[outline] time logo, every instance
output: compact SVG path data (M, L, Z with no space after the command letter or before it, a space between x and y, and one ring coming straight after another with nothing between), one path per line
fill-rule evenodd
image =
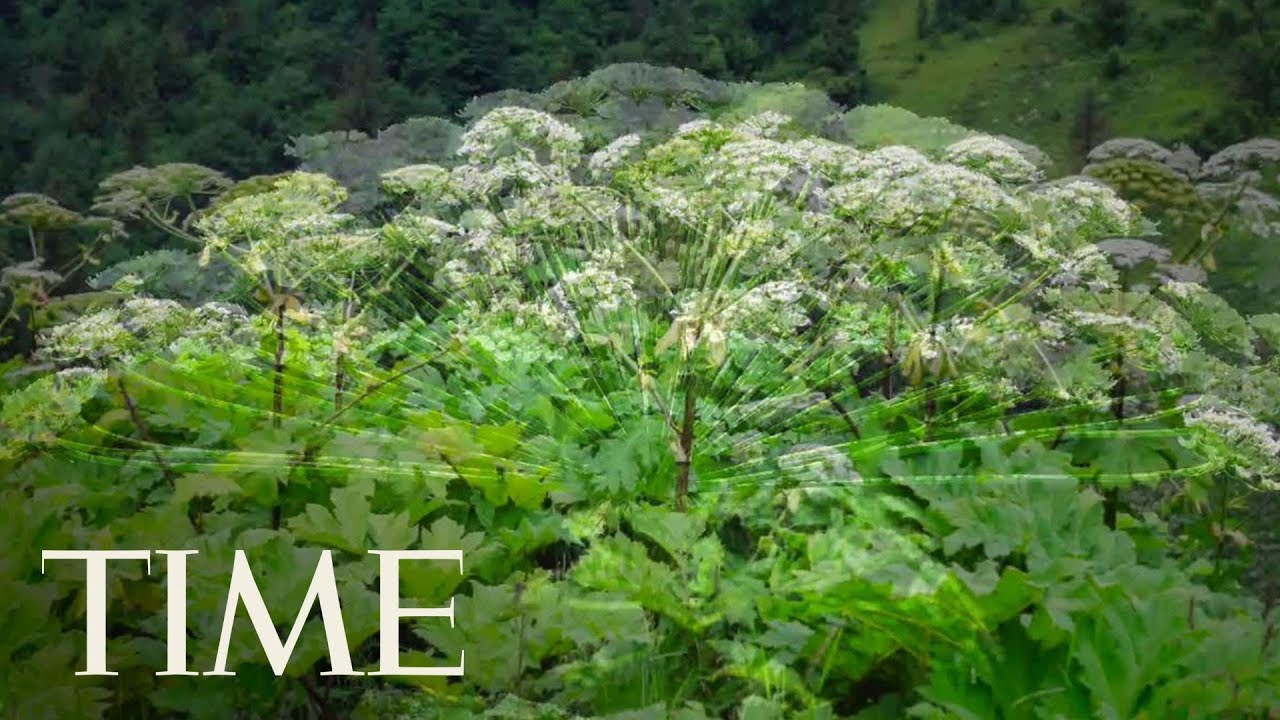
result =
M461 574L463 558L462 550L438 550L368 551L379 557L379 662L377 671L365 673L353 669L346 638L331 552L323 550L300 610L286 639L279 638L243 550L236 550L214 667L208 672L197 672L187 669L186 569L188 556L198 554L196 550L46 550L42 552L42 574L48 561L84 561L86 569L86 669L75 674L83 676L113 676L118 674L107 669L106 656L107 561L144 561L150 575L152 554L164 556L167 567L166 640L167 667L157 676L230 676L236 674L226 668L234 621L239 607L243 604L275 675L282 675L313 606L318 603L327 643L331 669L321 674L329 676L373 675L380 676L463 676L464 652L459 654L458 665L441 667L404 667L399 664L399 620L406 618L447 618L454 627L454 602L452 596L447 607L405 608L399 605L399 571L401 561L456 562Z

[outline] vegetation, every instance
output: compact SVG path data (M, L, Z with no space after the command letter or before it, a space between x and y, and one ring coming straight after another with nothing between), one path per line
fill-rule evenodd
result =
M875 3L859 33L860 59L867 73L869 97L923 114L946 117L987 132L1008 134L1029 141L1050 153L1059 172L1074 172L1084 165L1088 150L1110 137L1144 137L1169 145L1184 143L1208 155L1244 138L1280 133L1276 120L1277 30L1280 26L1280 4L1270 0L1024 0L1020 2L945 2L931 0L923 5L931 20L921 29L919 6L908 2ZM1103 132L1082 143L1077 139L1083 121Z
M370 135L406 117L451 115L475 96L505 88L535 90L614 62L645 62L689 68L715 79L800 82L826 91L840 104L887 103L928 116L944 116L987 132L1017 136L1048 150L1062 171L1078 169L1092 143L1074 148L1069 139L1090 92L1116 135L1187 143L1206 155L1242 138L1277 133L1280 7L1276 0L801 0L779 4L762 0L610 0L477 3L405 0L336 4L315 1L206 2L180 6L157 0L105 4L25 0L0 9L0 166L1 192L38 191L74 204L88 202L96 179L134 166L178 161L202 163L241 177L287 169L283 148L294 137L340 128Z
M293 136L340 128L372 133L404 117L453 114L474 96L504 88L537 89L612 62L647 61L692 68L719 78L803 81L831 90L840 102L851 104L862 98L856 32L862 16L861 1L800 0L783 4L753 0L461 2L454 0L392 0L352 3L257 1L184 4L153 0L123 4L28 1L0 8L0 96L0 192L31 188L75 203L88 201L96 178L134 166L186 161L211 165L240 177L285 169L284 147Z
M1051 160L1033 147L883 105L851 109L800 85L721 83L684 71L623 64L545 89L481 96L464 109L465 125L414 119L376 135L322 134L293 141L301 171L239 180L197 165L142 166L104 179L89 214L22 196L5 204L34 254L6 271L9 334L35 338L9 360L0 415L4 564L0 708L12 717L709 718L1265 718L1280 708L1275 578L1253 572L1268 519L1255 516L1280 482L1280 315L1238 310L1205 283L1232 238L1276 221L1257 180L1276 158L1266 140L1229 148L1179 176L1173 150L1137 141L1100 150L1088 175L1050 179ZM235 678L159 677L165 632L160 581L126 564L111 568L109 653L119 678L82 678L83 573L67 563L39 575L39 548L198 548L188 570L191 667L211 668L233 549L246 550L277 621L298 609L321 548L332 549L357 670L376 664L376 548L464 549L463 575L405 566L400 583L408 607L457 603L457 625L419 621L404 646L405 664L450 665L466 651L464 678L332 678L314 617L280 680L242 626L231 655ZM89 291L60 294L42 233L88 233L78 257L97 258L123 228L187 246L142 254L89 278ZM1174 216L1198 232L1161 234Z

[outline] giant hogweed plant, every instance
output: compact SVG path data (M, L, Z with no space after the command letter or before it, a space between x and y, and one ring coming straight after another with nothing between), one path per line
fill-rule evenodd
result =
M1090 163L1083 172L1106 182L1125 198L1139 205L1148 216L1160 222L1164 244L1183 250L1202 246L1205 266L1210 272L1208 285L1237 307L1273 314L1280 306L1274 274L1258 269L1276 264L1275 241L1280 234L1280 140L1256 138L1231 145L1203 160L1186 146L1172 151L1148 140L1117 137L1100 145L1089 154Z
M537 109L500 106L475 120L448 165L412 164L383 174L384 214L344 215L345 189L320 174L296 173L212 203L178 229L200 245L200 262L227 262L252 289L256 303L186 305L137 295L146 279L116 284L132 298L46 332L40 356L60 368L8 394L3 405L7 557L2 711L11 715L142 717L982 717L1267 717L1280 703L1272 604L1240 592L1233 576L1244 543L1225 512L1194 512L1223 484L1269 489L1277 478L1273 356L1258 356L1257 330L1195 281L1194 262L1137 238L1153 229L1109 188L1081 178L1047 184L1026 152L994 138L966 137L931 155L902 145L867 150L816 137L777 111L726 122L692 121L669 133L621 136L589 153L576 127ZM299 607L320 547L335 550L354 657L375 662L376 600L369 548L463 548L465 574L403 569L401 594L424 607L457 598L457 626L421 623L405 646L406 664L448 664L466 650L464 678L406 678L397 686L325 678L321 633L309 622L282 680L274 678L251 635L236 633L236 678L161 678L163 592L139 571L112 570L110 652L118 683L69 682L81 659L82 585L73 571L36 575L39 547L191 547L189 629L193 668L211 665L232 550L247 549L277 621ZM1164 493L1166 504L1130 504L1137 486Z

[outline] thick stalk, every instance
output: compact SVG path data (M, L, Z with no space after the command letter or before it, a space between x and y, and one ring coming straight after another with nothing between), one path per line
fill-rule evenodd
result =
M150 447L151 453L161 471L164 478L172 488L175 483L175 475L163 458L154 447L154 442L148 428L143 420L134 400L128 391L123 379L118 379L117 385L131 420L141 437Z
M345 381L345 353L337 353L335 360L336 367L334 381L335 390L334 405L335 411L341 411Z
M1267 595L1264 606L1263 619L1265 629L1263 638L1261 652L1265 656L1275 638L1276 630L1274 611L1277 606L1277 599L1275 591L1275 582L1274 577L1268 583L1268 588Z
M684 412L677 439L677 477L676 500L677 508L681 513L686 510L688 492L694 448L694 428L696 420L697 386L695 374L687 371L684 380Z
M1123 422L1125 415L1124 408L1127 390L1127 377L1124 371L1124 357L1122 347L1118 346L1114 357L1113 370L1112 411L1117 423L1117 430ZM1119 487L1111 487L1104 491L1104 523L1111 531L1116 529L1119 501Z
M938 407L936 387L933 380L929 378L924 389L925 395L925 405L924 409L925 421L925 430L924 441L929 442L934 441L934 430Z
M882 382L882 390L886 399L890 399L894 396L893 374L896 361L896 334L897 312L890 316L888 332L885 347L885 372Z
M310 701L317 712L321 720L335 720L339 717L334 710L330 702L329 697L328 686L327 685L323 694L318 690L313 679L309 676L303 676L302 681L302 685Z
M1229 491L1228 483L1224 477L1220 476L1216 478L1220 488L1219 498L1218 517L1216 521L1215 542L1215 548L1213 566L1215 578L1220 576L1222 564L1226 555L1227 531L1226 525L1228 517Z
M276 332L276 346L274 360L273 411L273 423L275 427L280 427L282 418L284 390L283 386L285 365L285 304L282 300L277 303Z
M338 351L335 355L335 370L334 385L335 389L334 408L336 412L341 410L346 376L345 369L345 361L346 353L342 351ZM342 316L344 329L346 324L350 320L351 308L351 300L344 300Z
M280 297L277 301L276 332L276 345L274 363L273 403L273 427L281 427L283 410L285 358L285 302ZM277 480L277 497L276 502L272 509L272 528L279 530L282 520L282 505L279 497L282 490L281 483Z
M946 274L945 265L941 264L936 251L933 258L933 269L934 281L932 285L930 296L930 343L936 352L943 353L938 348L938 326L940 321L941 305L941 297ZM937 412L937 400L935 390L935 378L931 376L926 379L925 392L925 441L933 441L934 423Z
M415 371L438 362L438 356L434 356L409 366L382 380L370 385L349 403L324 420L319 427L323 428L331 425L350 409L383 388ZM447 371L440 366L442 375L447 375Z
M830 387L822 386L821 391L828 402L837 412L840 416L853 436L855 440L861 440L861 433L856 423L845 407L839 402L836 394Z

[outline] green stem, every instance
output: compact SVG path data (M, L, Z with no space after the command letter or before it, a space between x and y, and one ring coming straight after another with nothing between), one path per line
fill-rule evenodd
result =
M273 426L279 428L282 424L284 389L285 353L285 310L286 304L283 298L278 297L276 312L276 345L274 361L273 402ZM280 494L283 490L282 483L277 479L277 498L272 510L272 523L273 529L279 529L282 521L282 509Z
M276 330L276 344L274 360L273 409L273 423L274 427L280 427L282 418L284 390L283 386L285 366L285 303L282 298L277 300L275 332Z
M694 448L694 428L696 420L697 386L695 374L687 370L684 380L684 413L677 441L677 476L676 499L677 508L681 513L686 510L688 492Z
M335 357L335 375L334 379L335 393L334 404L336 412L341 410L346 376L345 367L345 352L338 351ZM344 329L346 325L350 320L351 314L351 301L348 297L343 303L342 318Z
M1112 412L1117 422L1117 430L1123 422L1125 414L1124 408L1127 391L1127 377L1124 371L1124 356L1122 347L1118 346L1114 357L1113 372ZM1119 501L1119 487L1111 487L1104 491L1104 523L1109 530L1116 530Z
M120 392L130 418L142 439L150 446L150 451L164 478L172 489L175 484L175 475L163 458L155 448L153 438L122 378L117 380L117 386Z
M1225 477L1220 475L1217 480L1220 487L1218 515L1215 536L1216 540L1213 567L1215 578L1220 575L1222 562L1225 558L1226 548L1226 528L1228 504L1229 500L1228 493L1228 484Z

